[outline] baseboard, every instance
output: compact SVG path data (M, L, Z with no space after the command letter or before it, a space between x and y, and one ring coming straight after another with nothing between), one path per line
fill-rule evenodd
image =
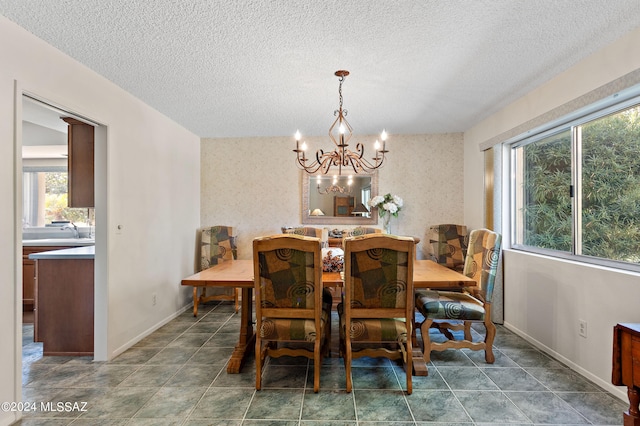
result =
M567 358L528 335L511 324L505 321L503 325L504 327L521 337L534 346L553 358L566 365L571 369L607 391L621 400L626 404L628 404L627 392L626 388L618 387L609 382L603 380L599 377L588 371Z
M19 420L18 413L16 412L4 411L0 411L0 426L8 426L13 424L17 421Z
M185 306L176 312L170 315L133 338L123 345L115 350L110 354L109 361L115 358L124 352L129 349L141 340L151 334L183 313L188 310L191 310L193 307L192 301L189 301L189 304Z

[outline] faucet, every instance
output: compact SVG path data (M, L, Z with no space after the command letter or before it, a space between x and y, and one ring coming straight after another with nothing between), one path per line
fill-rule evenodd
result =
M74 238L77 239L79 238L79 231L77 226L72 222L69 222L71 223L65 225L62 229L72 229L74 232Z

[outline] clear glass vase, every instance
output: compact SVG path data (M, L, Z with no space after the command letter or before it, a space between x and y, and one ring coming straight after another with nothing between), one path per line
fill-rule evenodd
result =
M386 234L391 234L390 226L391 214L386 214L386 215L382 217L384 230Z

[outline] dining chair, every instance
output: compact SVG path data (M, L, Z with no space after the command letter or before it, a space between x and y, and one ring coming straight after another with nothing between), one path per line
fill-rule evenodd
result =
M321 363L323 356L329 353L331 294L323 290L321 252L320 239L296 235L285 234L253 239L256 319L256 340L255 344L256 368L256 390L260 390L264 364L267 357L277 358L283 356L303 356L314 360L314 393L319 391Z
M363 235L379 233L382 233L382 229L371 227L355 227L355 228L343 231L343 238Z
M496 328L491 319L491 304L495 278L499 262L501 246L501 235L487 229L477 229L470 232L469 244L465 261L463 273L477 282L477 286L464 288L462 292L448 291L422 290L417 292L415 302L416 309L425 319L419 326L423 343L423 356L426 363L430 362L431 351L441 351L452 348L457 349L467 348L475 351L485 350L485 362L492 364L495 359L492 346L496 332ZM483 323L485 328L485 336L483 341L473 341L471 330L471 323ZM441 331L447 339L443 342L432 342L429 334L430 328L435 328ZM456 339L451 330L457 331L464 330L464 335L462 339Z
M344 359L346 374L346 391L351 393L352 387L351 367L353 359L364 357L384 357L393 360L400 360L405 364L407 393L412 394L412 325L414 305L413 276L413 266L415 255L415 244L412 238L377 233L344 239L345 263L343 302L338 305L340 353Z
M429 244L425 244L427 258L445 266L462 273L464 266L469 237L466 225L448 224L438 224L430 227L428 231Z
M234 235L234 228L229 226L214 226L200 228L198 231L199 236L198 243L200 250L200 261L198 267L198 272L207 269L225 260L237 259L237 252L236 241ZM194 296L194 316L197 316L197 305L203 303L214 300L227 301L234 301L236 314L239 310L238 295L238 289L232 288L222 288L202 287L199 296Z
M322 247L328 247L328 230L322 228L308 227L294 227L292 228L283 228L283 234L291 234L319 238L321 239Z

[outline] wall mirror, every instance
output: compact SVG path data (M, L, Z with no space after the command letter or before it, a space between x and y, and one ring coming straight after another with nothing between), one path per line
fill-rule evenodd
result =
M367 204L368 200L378 194L378 173L336 176L330 175L310 175L302 171L302 223L319 225L330 224L358 225L377 224L377 208L370 208Z

